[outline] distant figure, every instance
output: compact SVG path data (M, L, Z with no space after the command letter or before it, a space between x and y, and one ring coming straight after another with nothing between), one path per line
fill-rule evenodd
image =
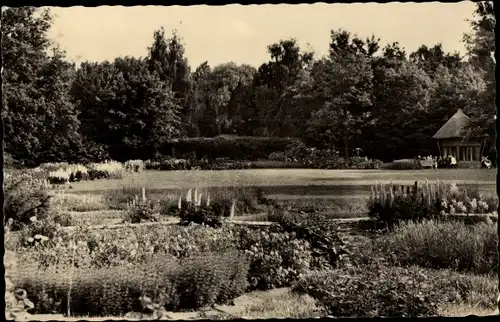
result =
M481 167L483 168L490 169L492 167L492 163L491 162L488 158L488 157L483 156L481 160Z
M450 163L450 167L452 168L456 168L457 166L457 162L454 156L452 154L450 157L449 155Z

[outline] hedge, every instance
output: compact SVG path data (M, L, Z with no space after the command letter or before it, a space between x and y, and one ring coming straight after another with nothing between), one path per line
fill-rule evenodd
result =
M295 146L303 145L302 141L296 138L266 137L256 137L246 136L226 137L220 136L211 138L200 137L194 138L186 138L170 141L165 145L163 150L165 154L174 154L174 156L185 155L195 156L196 159L205 158L210 159L223 158L227 158L235 160L250 160L267 159L270 154L274 152L282 152Z

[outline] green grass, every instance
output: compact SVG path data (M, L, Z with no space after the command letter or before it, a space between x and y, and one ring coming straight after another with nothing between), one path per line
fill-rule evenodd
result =
M456 181L460 183L476 184L480 183L494 186L496 182L496 169L485 170L481 169L449 169L404 171L378 170L315 170L293 169L275 169L269 170L260 169L256 170L210 171L149 171L128 174L122 179L103 180L79 182L71 185L74 192L95 191L101 191L113 189L118 189L124 185L143 186L150 190L167 189L184 189L208 187L247 187L256 186L271 187L282 186L297 187L320 186L342 186L340 187L371 185L376 181L393 181L393 183L412 183L416 180L441 180Z

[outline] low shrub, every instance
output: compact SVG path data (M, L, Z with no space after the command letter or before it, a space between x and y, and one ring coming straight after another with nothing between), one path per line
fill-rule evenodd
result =
M144 163L145 170L160 170L161 168L161 162L158 161L146 160Z
M223 158L228 158L234 160L250 160L267 159L270 153L284 151L293 146L304 145L299 139L293 138L236 136L232 137L219 136L211 138L189 138L173 140L166 145L165 150L170 151L173 147L178 155L196 154L197 159L206 158L210 159Z
M5 152L3 152L4 162L4 168L15 169L19 169L22 167L22 163L17 160L15 160L13 156L9 153Z
M401 187L390 185L387 186L383 184L372 186L372 193L369 202L369 216L373 218L379 223L391 229L397 223L404 220L419 220L438 217L442 209L441 202L441 197L447 195L445 191L448 187L438 182L431 186L427 183L421 183L415 182L415 186L401 186Z
M391 256L398 265L419 265L425 267L445 269L446 268L477 273L485 273L496 272L498 268L498 254L497 249L498 237L496 224L490 224L482 223L474 225L466 225L459 221L447 222L439 222L428 220L419 223L408 222L400 224L393 233L381 238L380 244L386 253Z
M108 190L105 191L103 197L105 204L111 209L122 210L126 210L129 206L134 200L138 200L142 193L142 188L138 186L130 185L124 185L118 189Z
M62 194L56 194L54 197L54 202L62 209L69 211L84 212L105 210L109 207L105 204L101 195L93 194L78 194L64 193Z
M365 157L351 157L348 162L348 164L350 168L359 169L378 169L382 167L383 162L379 160L375 159L369 159Z
M15 275L17 264L15 253L6 249L4 256L5 280L5 316L6 320L20 320L29 319L29 315L27 312L34 309L34 304L28 298L26 290L16 287L11 279L16 276Z
M399 160L396 160L390 163L385 163L380 165L380 168L386 170L418 170L422 169L422 166L418 160L414 159L403 159Z
M90 180L105 179L121 179L125 172L125 168L123 164L119 162L113 161L107 161L103 163L92 163L88 165L88 169L89 175Z
M218 205L214 204L210 205L199 205L189 204L184 206L178 210L178 215L181 221L181 225L187 225L193 223L206 225L210 227L222 227L225 218L230 217L225 215L227 214L224 208L218 207L216 206L225 206L220 204Z
M39 219L43 219L47 217L52 209L51 200L53 196L47 182L43 179L39 179L32 172L26 171L21 171L10 174L5 174L4 179L4 225L7 220L12 219L13 223L12 230L20 230L22 227L31 223L31 218L35 217Z
M482 194L470 187L465 189L457 187L455 183L447 184L439 181L433 182L425 181L427 182L417 182L412 186L398 186L390 184L386 185L382 183L372 186L372 191L369 203L369 215L381 224L389 228L400 221L411 220L417 221L425 219L444 218L444 215L457 213L468 214L487 213L495 210L498 203L498 199L493 197L484 197ZM496 207L491 210L490 207ZM474 196L472 199L470 195Z
M122 316L131 311L142 311L139 296L148 296L155 302L159 302L169 310L197 309L218 303L222 305L243 294L246 288L248 265L243 256L233 252L220 254L208 253L181 261L160 257L147 264L128 266L119 266L97 269L79 269L72 273L64 274L54 268L46 269L35 274L17 275L16 284L25 288L35 295L33 299L36 306L36 313L43 314L56 312L67 313L67 297L70 296L70 310L73 315L86 316Z
M144 170L145 169L145 165L144 161L140 160L128 160L124 165L126 171L131 172L140 172Z
M250 260L249 283L250 290L265 290L282 287L287 287L297 280L298 277L310 269L312 265L313 258L311 245L306 240L298 239L293 233L279 232L275 232L263 229L248 229L240 228L240 241L238 248L245 251Z
M301 294L308 294L317 300L319 304L323 306L329 315L337 317L412 317L433 316L437 315L441 296L441 290L431 289L432 281L422 270L411 268L387 267L372 266L374 267L351 268L344 270L335 270L309 273L303 276L293 288L294 292Z
M130 223L153 222L159 222L159 204L155 203L150 200L140 200L142 201L135 202L131 205L129 207L126 211L123 221L125 223Z
M436 270L420 268L416 266L404 267L398 267L377 263L367 265L320 272L312 272L303 276L293 287L293 291L300 294L308 294L317 300L319 305L324 306L327 312L331 315L339 317L358 317L365 316L370 317L381 316L390 317L433 316L438 314L442 308L452 303L458 304L465 303L485 308L495 308L498 282L495 277L462 274L447 270Z

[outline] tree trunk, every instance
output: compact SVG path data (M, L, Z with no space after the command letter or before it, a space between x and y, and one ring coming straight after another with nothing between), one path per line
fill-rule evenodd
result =
M348 145L349 141L348 134L348 112L346 107L344 107L344 131L343 135L344 139L344 147L346 163L349 158L349 150Z

